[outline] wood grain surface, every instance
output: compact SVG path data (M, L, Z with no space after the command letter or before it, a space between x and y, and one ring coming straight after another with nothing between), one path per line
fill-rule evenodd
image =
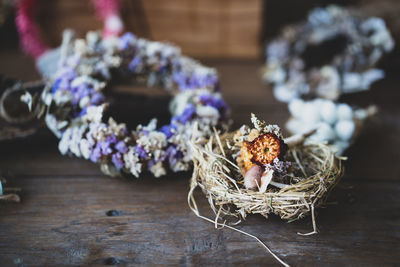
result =
M217 57L259 58L261 52L260 35L262 23L263 5L263 0L249 0L245 1L239 0L170 0L166 1L150 0L123 0L121 14L127 30L135 32L138 36L160 41L168 40L180 46L185 53L192 56ZM50 0L39 0L38 5L37 19L43 36L49 44L58 45L61 41L61 33L66 27L77 31L78 36L84 36L87 31L102 29L102 22L95 16L93 6L90 1Z
M173 174L157 179L145 174L139 178L110 178L101 174L97 165L77 158L61 156L57 150L57 140L45 128L28 138L0 143L0 170L10 186L22 188L21 203L0 203L0 266L92 266L117 265L124 266L137 265L224 266L234 265L257 266L279 266L277 262L253 239L227 229L215 229L213 225L198 218L191 212L187 204L190 173ZM293 266L398 266L400 259L400 163L400 120L398 63L383 64L388 70L386 79L375 84L370 92L347 97L343 100L363 106L374 103L380 107L380 113L370 121L351 149L347 151L346 175L330 197L326 206L317 210L318 235L300 236L296 232L309 232L312 228L310 217L293 223L285 223L273 215L267 220L260 216L251 216L237 228L255 235L265 242L278 256ZM271 89L261 83L259 74L262 62L241 60L207 60L206 64L216 67L220 73L224 96L231 107L235 128L249 121L249 112L254 112L269 122L283 125L288 116L286 105L278 102L272 97ZM112 112L119 121L126 121L133 126L154 116L167 121L166 108L168 97L164 94L142 88L117 86L112 97ZM32 61L16 52L0 52L0 73L27 80L37 78ZM195 192L201 213L212 217L208 204L201 192Z

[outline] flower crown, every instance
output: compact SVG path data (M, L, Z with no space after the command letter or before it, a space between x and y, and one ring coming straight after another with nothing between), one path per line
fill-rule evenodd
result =
M41 98L46 108L46 124L60 139L59 148L62 154L71 153L100 164L105 174L116 175L122 171L138 176L145 167L157 177L166 174L167 166L175 172L189 169L191 161L191 152L187 144L193 138L207 138L212 132L214 127L223 127L227 126L228 108L219 91L218 77L215 70L204 66L192 59L181 55L179 48L171 45L139 38L129 32L118 38L101 39L99 33L89 32L85 39L64 40L61 52L60 66L44 91ZM104 114L108 106L103 91L116 72L120 76L134 79L138 82L144 82L149 86L160 86L174 95L170 107L172 117L169 124L159 127L155 118L147 125L138 125L135 131L129 131L125 125L117 123L111 117L104 123Z

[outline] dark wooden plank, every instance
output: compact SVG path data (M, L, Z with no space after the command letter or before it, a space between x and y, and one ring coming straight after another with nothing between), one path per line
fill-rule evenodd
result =
M0 248L3 264L10 265L19 258L25 265L81 265L104 264L108 258L113 257L126 264L213 265L219 264L276 265L275 261L253 240L230 230L215 230L213 225L198 218L187 208L186 198L189 174L159 179L144 177L140 180L114 179L102 176L63 177L20 176L14 184L24 187L21 204L0 205ZM396 196L400 193L399 183L358 182L354 179L341 183L329 200L338 203L319 210L317 220L321 234L304 238L295 233L311 231L310 217L288 225L274 216L267 220L260 216L252 216L237 228L258 236L285 260L294 265L330 265L349 264L370 266L394 264L399 261L398 246L400 239L398 232L400 220L400 206ZM200 191L196 196L202 212L210 216L209 207ZM106 216L111 209L121 212L120 216Z

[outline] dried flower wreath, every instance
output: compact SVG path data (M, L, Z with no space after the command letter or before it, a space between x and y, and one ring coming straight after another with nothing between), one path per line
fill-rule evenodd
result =
M269 44L266 50L266 65L263 79L274 84L274 94L279 101L288 102L292 99L307 96L318 97L335 100L343 93L348 93L367 90L373 82L384 77L384 72L374 67L381 57L392 50L394 46L394 41L383 20L376 17L368 17L357 10L344 8L336 6L329 6L325 8L316 8L310 12L307 21L286 27L280 36ZM326 55L336 49L340 51L330 57ZM319 51L321 56L315 55ZM313 62L317 60L322 62Z
M182 55L177 47L136 37L129 32L122 36L102 39L99 33L89 32L85 39L73 39L71 34L65 33L61 53L61 58L58 69L47 85L38 101L28 94L23 97L37 115L45 115L46 125L60 138L59 149L63 155L69 153L101 164L101 168L106 174L116 175L123 171L138 176L145 167L157 177L165 175L167 166L175 172L189 169L191 161L191 152L187 144L193 137L206 139L212 132L213 127L222 127L226 126L228 108L219 91L218 79L216 71ZM170 124L157 128L157 120L153 119L147 126L139 125L134 132L129 132L124 124L118 124L111 118L105 123L103 116L108 105L102 92L115 73L121 76L133 79L138 82L144 82L149 86L161 86L174 95L170 105L172 116Z
M37 69L43 77L51 78L57 68L55 67L61 56L61 47L52 49L47 46L40 37L40 31L35 22L35 11L37 0L20 0L15 2L16 10L16 16L15 21L19 35L20 43L22 50L28 55L34 58ZM15 95L21 94L24 91L31 92L26 94L24 102L28 102L31 108L37 104L37 98L32 98L32 87L36 87L41 90L42 86L42 81L31 83L22 83L15 81L9 81L4 91L1 89L0 108L0 117L9 123L18 124L18 127L8 126L0 132L0 141L4 138L13 138L33 134L36 130L38 125L29 125L27 129L25 124L30 124L34 121L35 113L28 114L9 114L6 103L11 99L15 99ZM103 37L112 37L119 36L123 31L123 23L119 15L120 5L120 0L92 0L97 16L104 21ZM0 176L0 200L19 202L20 200L18 195L10 192L17 191L20 189L7 187L3 188L2 183L6 184L6 179ZM4 85L3 77L0 77L0 88ZM7 106L12 106L15 113L15 102Z
M58 49L49 50L40 40L37 28L34 23L33 8L36 0L20 0L18 7L18 12L16 20L24 51L33 56L42 75L51 79L39 98L26 93L23 100L28 103L32 112L39 116L45 115L46 125L60 138L59 149L63 155L69 153L101 164L101 170L110 175L117 175L123 171L138 176L145 167L157 177L165 175L167 165L175 172L189 169L191 161L191 152L187 144L194 134L198 137L208 137L212 132L213 127L227 127L228 108L219 91L218 79L216 71L182 55L179 48L163 43L137 38L129 32L119 37L123 29L123 23L119 15L119 0L93 0L97 13L104 21L103 39L100 33L89 32L85 39L74 39L71 31L65 31L62 44ZM157 120L153 119L147 126L139 125L134 132L129 132L124 124L118 124L111 118L105 123L103 116L108 106L103 91L113 76L120 76L153 86L159 86L168 90L173 96L170 106L172 117L170 124L157 128ZM59 68L55 67L57 60Z

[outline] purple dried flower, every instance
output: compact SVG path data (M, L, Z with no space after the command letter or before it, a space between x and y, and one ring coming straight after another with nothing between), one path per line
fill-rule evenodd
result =
M64 66L57 72L57 76L61 78L63 78L67 80L72 80L76 78L78 76L77 73L72 67L68 66Z
M200 96L200 100L203 104L214 107L215 108L219 110L227 107L226 103L220 98L218 97L214 97L213 95L209 94L204 94Z
M78 113L77 117L79 117L84 116L87 112L87 107L85 107Z
M289 45L287 41L283 40L277 40L279 41L274 41L270 43L270 44L266 49L267 60L273 61L285 61L289 52Z
M128 148L124 141L120 141L115 145L115 149L121 153L125 154L126 153L128 152Z
M114 144L118 142L116 141L118 141L116 136L114 135L116 134L112 134L106 137L106 141L110 143L110 144Z
M137 153L138 151L139 157L140 157L144 159L147 159L148 157L146 150L142 147L143 146L138 145L136 147Z
M123 166L124 168L124 163L122 158L122 154L118 152L114 154L113 154L111 158L112 158L112 162L113 162L115 166L118 170L122 168Z
M187 88L187 77L184 73L180 71L177 71L173 73L172 78L173 76L173 81L177 84L179 89L182 90L188 89Z
M105 102L106 99L105 98L103 94L101 93L94 93L91 98L90 103L93 105L99 105Z
M61 78L58 78L54 83L52 87L52 90L51 90L53 94L57 92L58 90L59 89L60 89Z
M72 70L74 69L70 66L75 66L79 64L81 60L81 55L77 54L73 54L75 55L70 56L66 59L67 65L62 67L65 69L69 69Z
M172 73L173 80L177 85L180 90L185 90L199 88L209 87L217 89L218 81L218 77L214 74L197 74L195 73L190 76L189 77L190 74L185 73L180 65L176 65L173 74Z
M63 90L65 91L70 89L71 81L65 78L60 78L60 83L59 81L58 88L59 90Z
M177 162L177 161L183 157L183 155L182 151L181 151L176 148L176 145L170 145L166 151L166 155L168 156L168 161L170 165L170 166L174 166Z
M85 83L83 83L76 87L71 88L71 92L73 97L73 101L72 104L74 105L78 105L80 100L84 97L89 96L94 90Z
M53 94L57 92L59 90L68 90L70 87L70 80L62 76L61 77L56 79L52 87L52 92Z
M149 131L148 130L144 130L144 128L141 132L144 136L148 136L149 135Z
M101 150L101 154L104 155L108 155L112 153L112 148L110 146L110 142L106 141L101 141L97 144L100 146Z
M128 67L131 72L134 73L136 72L136 68L141 64L142 64L142 60L140 56L138 55L136 55L129 64L129 66Z
M156 163L154 159L152 159L148 161L147 167L150 172L151 170L151 169Z
M175 131L174 131L176 128L176 126L172 125L164 125L166 126L162 126L159 131L163 133L167 136L167 140L168 139L173 136Z
M93 162L98 162L101 156L101 149L99 144L98 143L94 149L93 149L91 154L90 156L90 160Z
M136 40L136 36L134 34L127 32L129 33L126 33L119 38L119 46L121 50L125 50L129 48Z
M186 123L188 121L192 118L196 111L196 109L194 105L190 103L189 103L184 110L181 115L175 116L174 119L182 123Z
M204 94L200 96L200 101L205 105L213 107L217 109L223 118L225 119L228 108L228 106L222 98L213 96L214 95L208 94Z
M203 75L205 74L198 75L200 74L193 74L191 78L190 79L190 87L193 88L213 87L215 87L218 81L216 75L209 74Z
M287 173L287 169L291 166L291 162L281 161L277 158L275 158L272 164L266 164L265 167L266 170L273 170L274 172L274 176L278 178L283 178Z

